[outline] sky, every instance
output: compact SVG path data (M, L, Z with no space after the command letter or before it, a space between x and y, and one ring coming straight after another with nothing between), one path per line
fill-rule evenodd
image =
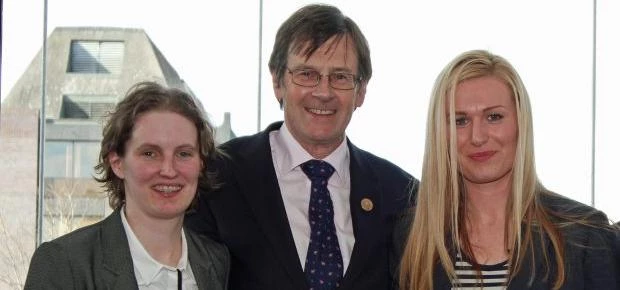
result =
M354 144L395 163L420 178L423 154L427 105L435 77L447 62L464 50L487 49L508 59L520 73L530 94L534 113L537 171L544 184L551 189L587 204L591 204L592 170L592 111L596 103L595 184L597 195L595 204L616 219L620 221L620 211L609 204L620 204L620 189L614 182L620 155L614 148L620 148L620 132L611 125L617 122L614 109L620 106L613 84L620 61L613 51L620 51L618 45L620 4L613 0L598 0L597 84L593 87L593 9L591 1L535 0L513 1L476 0L404 1L393 0L377 1L324 1L334 4L357 22L369 41L373 64L373 76L369 84L364 105L355 112L347 133ZM252 134L283 117L273 94L270 75L266 66L277 28L293 11L309 1L263 0L262 50L259 50L259 0L223 1L179 0L175 1L133 0L48 0L48 35L56 26L104 26L142 28L203 103L214 123L220 124L226 111L231 113L233 129L238 136ZM2 95L3 99L40 49L43 38L43 0L3 0ZM261 97L261 119L258 125L259 90ZM593 89L598 93L593 102Z

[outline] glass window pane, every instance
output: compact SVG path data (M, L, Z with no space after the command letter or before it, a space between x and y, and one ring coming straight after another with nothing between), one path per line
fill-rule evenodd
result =
M597 15L597 60L596 89L597 93L596 100L596 163L595 206L605 212L613 221L620 222L620 187L617 182L618 176L618 164L620 164L620 132L617 125L618 121L617 112L620 107L620 99L618 95L618 67L620 67L620 44L617 40L620 33L620 24L618 20L620 13L620 1L607 0L598 2Z
M69 68L69 72L82 73L95 73L99 71L98 67L99 65L98 57L99 53L99 43L95 41L73 41L71 44L70 59Z
M94 167L97 163L100 149L100 143L94 142L75 142L75 154L76 158L75 162L74 177L87 178L92 178L95 174Z
M73 160L73 146L72 142L58 141L47 141L46 144L45 177L71 177L73 174L72 166Z
M116 42L105 41L100 43L99 58L103 71L108 73L117 74L121 72L123 62L124 44L123 42Z

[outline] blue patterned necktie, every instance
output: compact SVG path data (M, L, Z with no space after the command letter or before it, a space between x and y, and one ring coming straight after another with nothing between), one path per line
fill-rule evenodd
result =
M343 275L343 264L342 257L336 233L334 222L333 204L327 186L328 180L334 172L334 168L329 163L319 160L310 160L301 165L302 170L311 179L311 193L309 207L309 219L311 232L305 267L306 276L310 285L310 290L327 290L339 288L339 283Z

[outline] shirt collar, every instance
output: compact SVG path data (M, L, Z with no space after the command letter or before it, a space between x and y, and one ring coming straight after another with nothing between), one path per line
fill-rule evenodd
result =
M281 154L275 154L282 173L289 173L303 163L309 160L314 159L301 145L292 135L284 122L278 132L274 137L274 141L278 143L278 147L282 150ZM340 145L331 153L322 160L327 162L334 167L337 176L341 179L345 178L345 172L349 172L346 167L349 165L349 150L347 145L346 138L344 138Z
M121 219L127 238L138 284L149 284L162 269L163 268L175 271L177 269L184 271L187 266L188 255L187 254L187 244L184 229L181 230L182 246L182 252L176 268L165 265L157 261L148 253L131 228L131 227L127 221L125 213L125 206L122 207L121 214Z

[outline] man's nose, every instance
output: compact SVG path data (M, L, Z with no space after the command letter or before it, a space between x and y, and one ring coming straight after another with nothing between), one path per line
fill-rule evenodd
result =
M331 97L332 93L332 89L329 82L329 77L326 75L321 75L319 79L319 81L315 88L313 92L313 95L322 99L328 99Z

